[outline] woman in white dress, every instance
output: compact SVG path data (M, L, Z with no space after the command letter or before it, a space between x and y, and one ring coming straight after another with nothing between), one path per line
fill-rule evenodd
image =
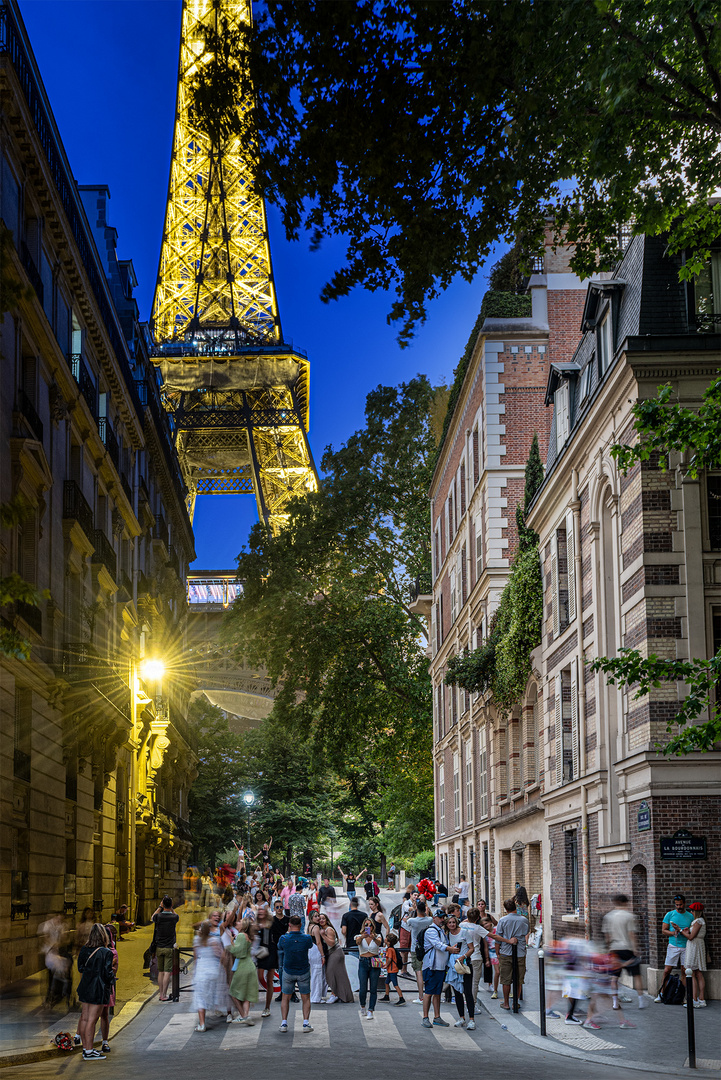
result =
M220 911L212 911L208 920L202 922L194 939L194 954L195 958L193 1007L198 1011L198 1024L194 1030L201 1032L206 1032L206 1012L225 1014L229 1012L228 984L222 962L223 950L219 927L221 916Z
M325 975L325 959L318 911L312 911L309 916L308 932L312 937L316 947L309 951L309 958L311 978L311 989L310 993L311 1005L326 1001L327 985Z
M693 1008L706 1008L705 993L705 978L704 973L707 969L705 942L706 930L706 925L703 913L704 907L699 901L689 905L689 909L694 915L694 920L688 928L681 929L681 932L688 942L685 951L685 967L693 970Z

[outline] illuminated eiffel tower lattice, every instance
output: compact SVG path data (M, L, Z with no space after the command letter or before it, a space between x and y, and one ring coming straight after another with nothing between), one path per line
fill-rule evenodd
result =
M211 42L227 41L252 24L251 0L183 0L176 114L167 207L152 318L154 340L153 359L162 372L164 405L171 414L179 458L188 491L188 506L192 519L197 494L255 494L259 515L275 532L282 527L291 497L316 489L317 478L307 437L309 413L309 364L306 355L284 343L273 277L264 201L241 150L240 135L208 135L194 119L192 88L213 56ZM244 115L248 102L238 101L239 115Z

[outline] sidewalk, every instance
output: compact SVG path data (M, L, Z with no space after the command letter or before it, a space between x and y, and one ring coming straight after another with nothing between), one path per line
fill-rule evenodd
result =
M63 1031L75 1033L80 1013L79 1006L68 1011L65 1001L50 1009L43 1005L47 989L47 972L43 970L27 979L7 986L0 996L0 1067L29 1063L66 1054L55 1047L53 1040L56 1034ZM110 1040L119 1033L157 993L157 985L149 980L147 969L143 969L143 955L152 940L153 928L150 924L126 935L117 945L119 960L114 1014L110 1026ZM192 942L192 925L200 915L188 913L181 906L177 938L180 947L189 947ZM73 974L73 993L77 987L79 977L76 965Z
M500 1009L502 998L499 987L499 1000L492 1000L482 984L479 990L479 998L485 1012L512 1036L536 1048L580 1060L662 1074L675 1074L688 1065L687 1010L681 1006L654 1004L639 1011L636 992L624 986L621 995L633 998L629 1004L622 1003L623 1013L611 1012L608 1021L599 1031L565 1024L566 1001L554 1002L554 1009L563 1018L547 1020L547 1037L540 1036L540 1020L537 949L528 949L524 999L518 1014ZM721 1070L721 1002L713 1001L704 1009L694 1010L697 1066L699 1070L706 1069ZM619 1029L620 1015L637 1026L633 1029Z

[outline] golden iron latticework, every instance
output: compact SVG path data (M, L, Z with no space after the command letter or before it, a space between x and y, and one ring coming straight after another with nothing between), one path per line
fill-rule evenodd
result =
M203 132L192 119L192 85L209 58L208 30L221 37L252 25L251 0L183 0L177 104L167 208L152 318L154 340L153 359L162 372L164 403L173 417L177 451L189 493L188 504L192 518L197 494L255 494L260 515L276 532L284 522L291 497L317 489L317 478L307 438L309 411L309 364L306 356L283 342L271 262L265 208L235 134L222 141Z

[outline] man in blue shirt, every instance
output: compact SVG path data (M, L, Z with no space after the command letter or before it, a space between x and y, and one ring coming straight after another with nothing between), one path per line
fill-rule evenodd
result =
M668 938L667 949L662 986L671 970L676 966L680 966L680 977L685 987L686 980L685 971L685 951L687 940L681 933L681 929L688 929L693 921L694 915L686 909L686 902L684 894L677 894L674 898L675 907L664 916L662 924L662 935ZM660 992L655 1001L661 1001Z
M289 931L278 939L278 963L281 981L281 1012L282 1020L280 1032L287 1033L288 1029L287 1021L290 998L295 991L296 983L301 997L303 1018L303 1033L310 1033L313 1029L310 1023L311 1004L310 999L310 967L308 953L315 945L311 936L301 932L301 918L293 914L289 920Z
M440 996L445 980L445 973L448 962L448 954L455 954L459 952L459 946L451 946L445 929L447 916L444 911L438 910L433 917L432 923L425 928L423 944L424 949L422 974L424 990L422 1026L427 1027L438 1026L449 1027L448 1023L440 1016ZM435 1020L431 1023L429 1017L429 1009L432 1002Z

